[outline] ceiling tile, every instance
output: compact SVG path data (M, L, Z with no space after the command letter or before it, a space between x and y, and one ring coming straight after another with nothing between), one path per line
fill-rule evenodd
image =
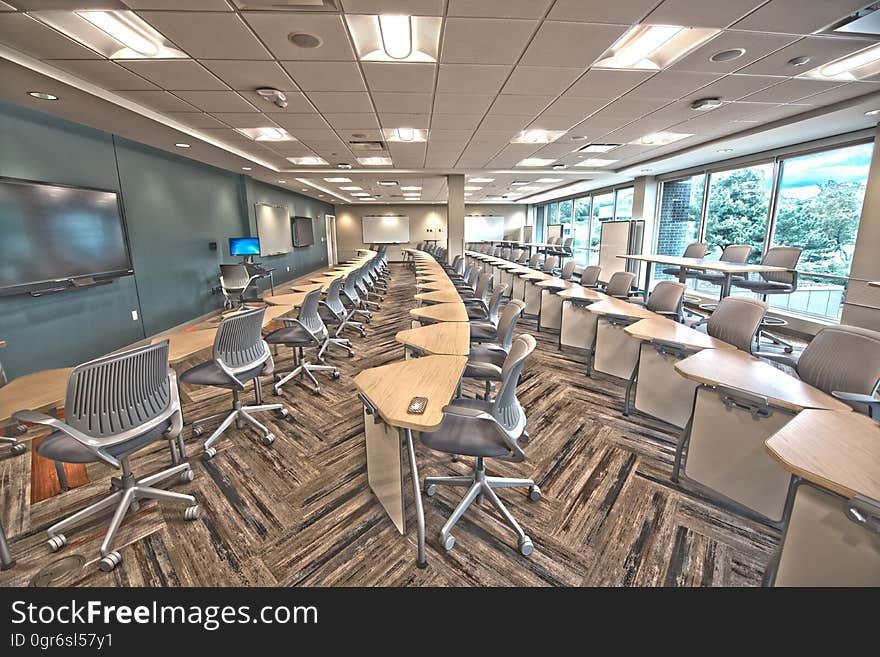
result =
M695 2L691 0L665 0L660 6L648 15L645 22L653 24L691 26L707 28L724 28L729 26L763 3L767 0L726 0L722 2Z
M324 113L323 116L332 127L336 129L353 130L364 129L378 129L379 125L378 121L374 113Z
M70 9L71 4L75 4L70 0L14 0L15 7L22 11L53 10L63 10ZM97 9L126 9L126 6L119 0L89 0L88 5Z
M532 41L521 61L522 64L534 66L578 66L586 68L601 55L622 35L626 28L622 26L569 23L545 21Z
M840 57L864 48L867 42L857 39L847 39L828 37L806 37L738 71L738 73L784 76L792 76L803 72L802 67L794 67L787 63L793 58L800 56L810 56L809 68L815 68Z
M494 114L509 115L528 116L532 117L537 115L553 101L553 96L535 95L516 95L502 94L497 97L489 112L489 118Z
M626 25L638 22L657 5L657 0L557 0L548 16L552 20L567 20L600 23L614 23Z
M404 63L394 62L390 63L370 62L363 62L363 69L370 91L377 92L389 91L419 93L432 93L434 88L434 73L437 65L429 63Z
M447 16L463 16L505 18L542 18L553 0L449 0L449 6L447 12Z
M584 120L585 114L581 113L568 115L552 115L544 113L540 115L528 125L524 127L529 129L558 130L567 131L579 124Z
M700 73L681 71L668 70L661 72L626 94L626 98L647 98L675 100L691 93L719 79L720 75L713 73Z
M301 90L308 91L363 91L367 90L356 62L283 61L282 65L294 79Z
M876 83L864 82L853 82L848 84L840 86L812 97L805 101L811 104L823 106L862 96L880 91L880 87ZM880 107L880 101L878 101L878 107Z
M299 129L321 129L326 130L330 128L322 115L315 113L310 114L300 113L282 113L266 112L265 114L273 121L290 132L294 132Z
M52 60L51 64L65 70L108 90L158 90L157 86L113 62L102 60Z
M0 43L16 49L40 59L103 59L98 54L24 14L2 13L0 17Z
M569 89L565 93L565 97L607 97L611 99L621 95L653 76L656 72L648 71L638 71L594 69L587 72Z
M125 4L136 10L186 10L193 11L197 10L206 11L233 11L226 0L125 0Z
M387 113L407 113L426 114L431 112L432 100L432 95L429 93L404 93L382 92L373 92L372 97L377 111Z
M364 129L348 130L335 130L343 141L370 140L384 140L384 136L381 130L377 128L368 130Z
M866 6L866 0L772 0L734 25L737 29L752 30L762 32L776 32L794 34L810 34Z
M266 60L272 58L237 14L213 12L187 12L165 11L163 12L139 12L140 16L161 33L192 57L203 59L241 59Z
M166 112L167 117L194 128L200 129L203 128L224 128L225 126L219 121L213 117L207 114L198 112Z
M226 124L234 128L256 128L274 125L274 122L268 117L260 113L256 112L228 113L217 112L211 114L216 118Z
M583 98L561 97L552 103L543 113L543 115L553 116L554 115L580 115L582 119L608 104L611 98Z
M407 127L424 130L429 128L431 121L431 114L410 114L388 113L380 113L378 117L382 127L390 129L394 128Z
M439 16L443 16L443 0L343 0L342 7L346 13L373 14L396 14Z
M196 108L170 93L165 91L159 91L147 90L145 91L123 91L119 92L120 95L130 99L144 106L161 112L165 111L194 112Z
M336 14L282 13L263 11L243 13L244 20L249 24L278 60L289 61L311 60L326 61L354 61L355 57L341 15ZM293 32L305 33L319 37L321 45L315 48L302 48L293 44L287 37Z
M691 99L717 97L725 101L734 101L778 83L780 79L768 76L734 74L722 78L684 97Z
M517 94L558 95L583 73L583 68L559 67L529 66L518 65L512 72L502 91L506 94Z
M260 110L274 113L303 114L311 114L317 112L302 92L285 92L287 105L284 109L281 109L255 92L249 91L241 91L240 94L249 102Z
M759 59L793 42L798 38L789 35L765 34L754 32L732 31L724 31L709 41L671 66L671 70L676 70L723 74L732 72L742 68ZM726 62L713 62L709 58L716 53L737 48L746 49L745 55Z
M499 91L510 71L510 66L492 65L446 64L440 64L436 93L464 93L493 94Z
M246 112L258 110L238 94L232 91L180 91L175 94L203 111L212 113L223 112Z
M447 18L445 25L440 61L444 63L485 64L512 64L517 61L525 45L537 26L537 21L487 18Z
M350 113L371 113L373 109L370 99L369 94L356 92L309 92L308 96L321 113L337 113L341 112Z
M288 74L276 62L266 61L222 60L207 60L202 63L234 90L251 91L261 87L270 87L285 91L296 91L297 87Z
M482 114L487 111L495 98L495 95L467 94L437 94L434 99L433 111L440 114L451 114L459 112L466 114Z
M464 143L474 134L472 130L439 130L431 130L429 137L429 146L446 143L453 145L459 143Z
M800 100L844 85L840 82L808 79L789 79L744 98L748 102L767 102L778 103L809 102Z
M244 135L230 128L202 129L199 131L210 137L224 141L234 143L240 147L244 144L251 146L256 146L255 142ZM253 152L260 152L255 148ZM247 152L251 152L250 147Z
M442 114L434 113L431 118L431 129L446 130L456 130L475 129L484 115Z
M228 86L195 61L187 60L131 60L121 64L128 69L148 79L164 89L173 91L182 90L226 90Z
M528 116L518 115L488 115L481 123L480 130L487 130L504 131L508 141L519 131L525 127L537 113Z

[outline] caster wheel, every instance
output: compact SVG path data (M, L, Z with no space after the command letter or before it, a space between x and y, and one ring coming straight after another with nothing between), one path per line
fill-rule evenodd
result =
M528 536L526 536L519 541L519 551L521 555L526 557L530 556L533 552L534 546L531 540Z
M194 473L191 469L187 469L179 474L179 479L180 483L191 483L194 479Z
M324 364L326 363L326 359L324 357L320 357L316 359L319 364Z
M367 335L365 331L361 331L360 334L362 338L367 336L365 335Z
M276 375L273 376L273 381L277 383L278 382L281 380L281 376L276 374Z
M289 411L287 408L283 408L278 410L278 414L283 418L289 416Z
M27 428L25 425L17 424L10 427L7 431L7 435L11 437L17 437L23 435L27 432Z
M281 388L276 386L276 387L273 388L273 394L276 396L280 396L281 394Z
M13 455L19 455L24 454L27 449L26 443L17 442L11 446L11 451Z
M444 539L441 535L441 542L443 546L446 551L450 551L454 547L455 543L455 538L450 535Z
M199 436L203 434L204 433L204 429L200 426L194 426L192 432L194 436Z
M203 457L205 461L212 459L217 454L217 450L213 447L209 447L204 450Z
M336 370L331 373L332 379L336 380L340 378L341 374L338 370Z
M198 520L201 516L201 510L200 505L196 504L186 508L184 515L185 520L190 521Z
M54 553L57 552L67 545L67 538L62 534L58 534L54 536L49 538L47 542L50 551Z
M539 487L535 485L529 488L528 496L530 500L536 502L540 500L542 495Z
M102 572L110 572L116 568L121 562L122 558L119 552L113 551L102 558L99 562L99 567Z
M437 488L435 484L431 484L427 486L426 486L424 490L425 494L429 497L435 496Z
M270 433L263 437L262 441L263 445L268 446L272 445L274 443L275 439L275 438L274 434Z
M785 353L790 354L793 352L793 348L791 347L785 347L784 349Z
M321 388L318 386L313 389L313 394L316 395L316 396L321 394Z

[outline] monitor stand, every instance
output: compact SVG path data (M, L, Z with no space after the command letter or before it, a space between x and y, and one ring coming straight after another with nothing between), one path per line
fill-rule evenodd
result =
M252 255L244 255L246 256L242 256L242 264L254 264L254 256Z

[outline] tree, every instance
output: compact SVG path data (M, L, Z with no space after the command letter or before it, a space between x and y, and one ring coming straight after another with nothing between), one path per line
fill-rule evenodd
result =
M764 167L751 167L713 176L709 192L706 240L712 248L720 250L731 244L751 244L753 248L748 262L759 262L765 233L770 194L769 181Z

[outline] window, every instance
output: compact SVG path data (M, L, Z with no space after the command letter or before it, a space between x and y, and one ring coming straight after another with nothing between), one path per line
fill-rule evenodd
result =
M630 187L617 190L616 194L615 215L615 220L620 221L627 221L632 219L632 215L634 191L634 187Z
M769 163L745 168L710 174L705 239L711 249L706 257L718 259L724 247L733 244L748 244L752 246L749 262L760 262L765 238L773 179L773 164Z
M589 258L591 197L590 196L579 198L574 200L573 231L572 236L574 237L573 250L575 261L582 266L587 265Z
M701 174L696 176L665 182L662 187L657 234L657 253L661 255L681 256L689 244L699 241L699 236L706 176ZM668 279L671 277L658 272L655 279Z

